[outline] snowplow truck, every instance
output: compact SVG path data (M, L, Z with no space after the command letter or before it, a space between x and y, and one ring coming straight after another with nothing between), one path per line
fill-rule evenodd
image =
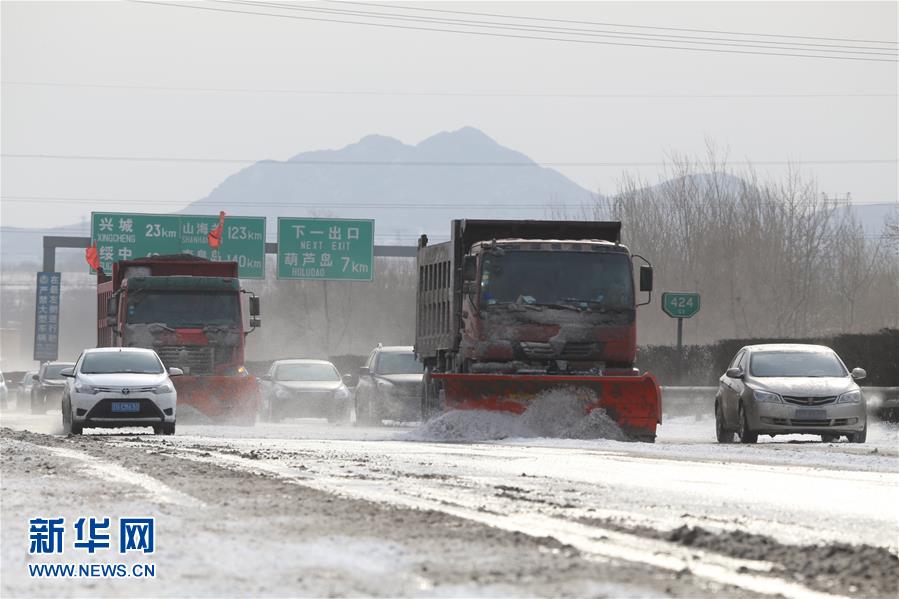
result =
M245 336L259 325L259 301L251 294L247 303L249 330L244 327L244 312L237 262L217 262L185 255L159 256L114 262L111 275L98 271L98 347L141 347L156 350L165 366L183 369L184 375L172 378L178 393L179 418L192 418L190 407L204 420L250 425L254 423L260 399L258 380L249 374L244 366Z
M423 419L445 410L483 409L521 413L546 390L566 389L584 399L587 412L601 406L632 439L652 442L661 419L661 392L655 376L634 369L636 353L636 309L651 299L652 266L620 243L621 222L501 220L453 220L450 241L430 245L425 234L419 239L417 259L418 274L415 351L425 368L421 397ZM634 283L635 260L640 260L638 290ZM638 294L648 299L638 304Z

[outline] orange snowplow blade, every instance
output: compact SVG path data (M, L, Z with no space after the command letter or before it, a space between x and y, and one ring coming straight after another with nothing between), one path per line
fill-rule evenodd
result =
M252 376L181 376L172 378L178 394L177 401L178 409L188 407L215 421L224 423L253 424L257 413L260 399L258 379Z
M653 440L662 416L660 387L655 377L648 373L636 376L529 375L507 374L435 374L431 377L442 382L444 390L444 407L448 410L470 410L475 409L523 413L539 393L553 389L568 388L573 390L586 389L597 400L586 405L588 412L600 406L631 438Z

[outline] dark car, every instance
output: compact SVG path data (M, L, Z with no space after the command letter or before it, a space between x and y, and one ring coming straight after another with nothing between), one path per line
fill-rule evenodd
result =
M335 366L330 361L306 359L289 359L274 361L267 374L262 377L263 390L261 408L261 419L277 422L286 417L326 417L330 422L349 421L351 410L351 395Z
M380 346L372 351L365 365L360 370L359 380L355 393L356 423L362 425L379 425L383 420L412 421L421 419L421 388L423 373L423 365L416 357L411 346Z
M825 442L834 441L845 435L850 442L865 443L867 424L865 398L855 381L866 377L864 369L856 368L850 372L834 351L826 346L799 344L766 344L743 347L735 356L720 381L719 389L715 400L716 436L719 443L732 443L735 431L742 443L755 443L759 435L808 434L820 435Z
M61 373L62 370L74 367L74 363L66 362L49 362L42 364L38 372L33 378L34 382L31 393L31 414L44 414L47 409L60 409L62 397L66 382Z

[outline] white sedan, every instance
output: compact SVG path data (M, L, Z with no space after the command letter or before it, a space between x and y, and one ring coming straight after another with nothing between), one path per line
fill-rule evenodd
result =
M156 352L149 348L90 348L83 352L73 368L64 369L61 373L67 380L62 400L62 420L66 434L80 435L84 428L98 427L113 428L119 427L152 426L155 434L172 435L175 431L177 394L170 377L183 374L179 368L166 369Z

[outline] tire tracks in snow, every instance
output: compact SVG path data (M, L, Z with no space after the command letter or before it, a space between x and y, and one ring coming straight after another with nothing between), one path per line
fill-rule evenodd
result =
M5 442L24 445L47 452L64 460L74 461L86 467L90 474L108 482L133 486L141 488L151 501L162 504L172 504L187 507L201 507L206 506L203 502L187 494L172 488L154 477L132 470L120 465L77 450L33 443L27 441L7 440Z
M249 472L262 472L288 482L347 498L387 504L411 509L431 510L508 531L521 533L534 537L550 537L576 548L589 558L605 561L617 560L642 564L677 573L690 573L695 577L765 595L783 596L789 599L835 599L842 596L817 591L773 574L774 565L768 562L736 559L675 544L544 514L518 511L511 501L502 509L485 509L481 497L475 496L466 501L457 493L453 493L420 479L415 479L413 484L397 484L404 482L398 479L349 478L345 476L316 475L263 459L252 459L205 449L178 448L172 455L179 458L212 463Z

